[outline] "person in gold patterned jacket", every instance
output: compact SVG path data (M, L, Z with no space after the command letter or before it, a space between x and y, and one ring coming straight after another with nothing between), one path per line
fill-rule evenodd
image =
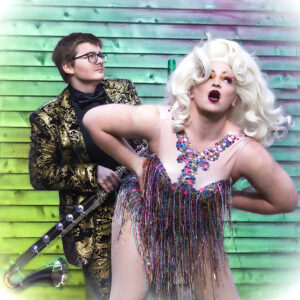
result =
M94 107L108 103L126 103L135 105L140 103L134 86L129 80L119 79L104 79L104 67L105 55L101 52L102 44L101 40L91 34L81 33L72 33L59 41L53 53L52 58L64 80L68 85L56 99L47 103L30 115L31 131L31 143L29 159L30 180L34 188L40 190L58 190L60 201L60 218L71 212L81 201L94 194L101 188L110 193L104 204L91 214L86 217L67 234L63 238L64 252L69 263L83 268L86 284L87 299L107 299L109 294L111 277L110 264L110 248L111 222L115 197L115 191L121 180L115 172L118 163L98 148L82 125L82 119L85 112Z

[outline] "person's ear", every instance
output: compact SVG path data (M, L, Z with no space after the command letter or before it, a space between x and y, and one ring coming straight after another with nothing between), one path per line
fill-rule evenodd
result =
M189 93L189 97L192 101L194 98L194 93L192 88L191 91Z
M74 73L74 69L71 63L64 63L62 66L63 69L66 74L73 75Z
M239 98L237 94L235 97L235 98L232 103L232 107L235 107L237 102Z

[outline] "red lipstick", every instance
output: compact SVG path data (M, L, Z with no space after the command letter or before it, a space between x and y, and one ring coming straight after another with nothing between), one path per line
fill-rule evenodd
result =
M217 90L213 90L209 92L208 97L209 101L214 102L218 102L220 100L220 96L221 96L219 91Z

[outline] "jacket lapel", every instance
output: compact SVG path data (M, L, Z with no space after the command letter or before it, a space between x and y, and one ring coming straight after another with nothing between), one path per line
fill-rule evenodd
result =
M66 88L59 97L61 97L61 106L60 104L61 109L62 121L63 128L60 132L63 144L67 149L69 145L72 147L79 161L85 161L85 162L89 161L84 141L76 116L72 103L70 96L69 90Z

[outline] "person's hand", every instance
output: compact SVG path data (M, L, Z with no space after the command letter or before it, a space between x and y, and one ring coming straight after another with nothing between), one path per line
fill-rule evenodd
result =
M120 184L122 180L121 179L114 171L108 168L98 165L97 170L97 174L98 182L105 192L110 193L116 189Z

